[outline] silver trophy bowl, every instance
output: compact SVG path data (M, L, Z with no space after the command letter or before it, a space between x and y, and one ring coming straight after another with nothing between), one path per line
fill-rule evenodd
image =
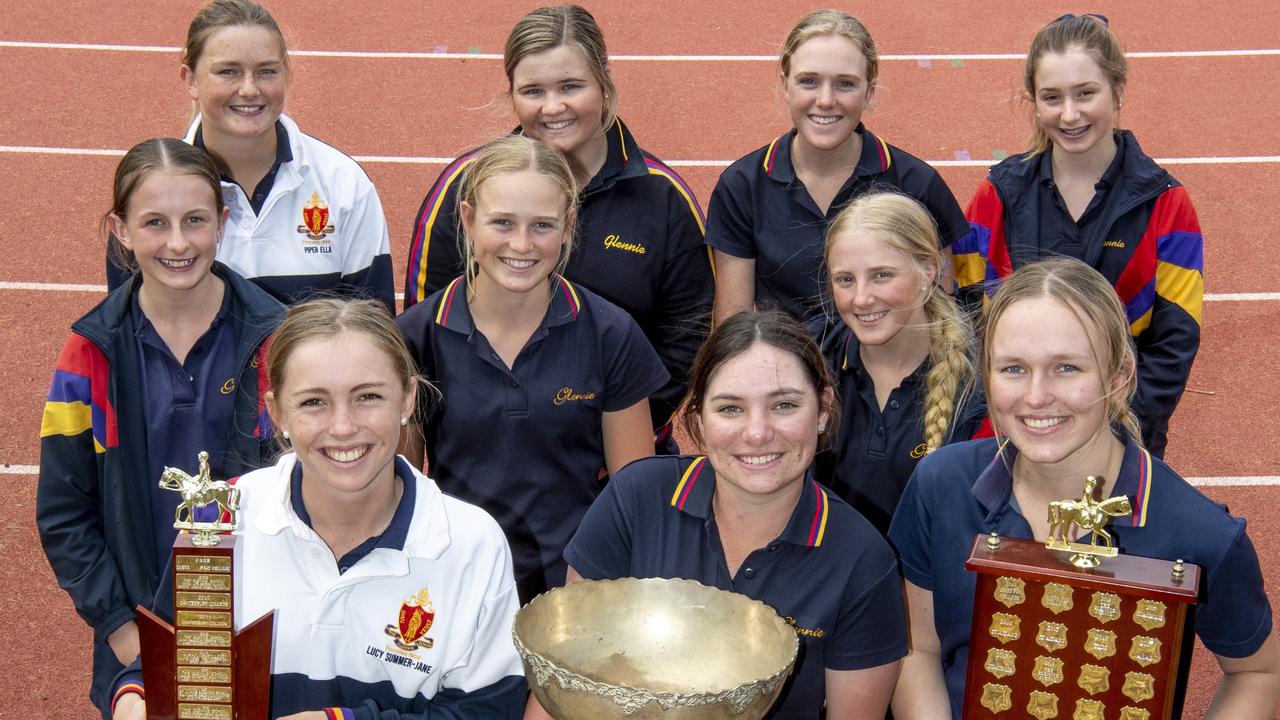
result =
M602 720L613 718L680 720L758 720L771 708L795 662L798 649L797 634L771 607L741 595L712 588L690 580L624 578L617 580L576 582L540 595L518 612L512 634L530 686L542 706L557 720Z

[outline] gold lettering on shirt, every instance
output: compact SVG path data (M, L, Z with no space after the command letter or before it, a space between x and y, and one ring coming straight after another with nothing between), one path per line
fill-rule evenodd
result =
M604 247L607 249L616 249L642 255L646 254L647 250L642 244L622 241L619 235L615 234L608 234L604 240Z
M578 393L569 387L562 387L553 400L553 404L560 405L570 402L595 400L596 396L595 392Z

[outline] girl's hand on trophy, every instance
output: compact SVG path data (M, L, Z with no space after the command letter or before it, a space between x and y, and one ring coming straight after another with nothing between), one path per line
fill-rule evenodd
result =
M133 692L122 695L116 702L112 715L112 720L146 720L146 705L142 696Z

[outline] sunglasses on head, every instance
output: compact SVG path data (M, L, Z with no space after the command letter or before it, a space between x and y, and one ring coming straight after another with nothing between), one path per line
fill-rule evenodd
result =
M1088 17L1093 18L1101 22L1105 26L1109 26L1109 21L1107 17L1101 14L1095 13L1083 13L1078 17ZM1052 22L1055 23L1073 19L1077 17L1075 14L1067 13L1058 18Z

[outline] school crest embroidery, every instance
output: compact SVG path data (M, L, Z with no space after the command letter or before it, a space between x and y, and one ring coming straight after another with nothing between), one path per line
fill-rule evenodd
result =
M303 225L298 225L297 232L304 234L311 242L325 242L327 235L335 232L335 226L329 223L330 218L329 205L319 197L318 192L314 192L303 208L302 213Z
M433 603L430 601L428 588L424 587L419 592L405 600L399 611L396 624L388 624L385 629L386 634L392 638L396 646L403 650L411 652L418 649L430 649L433 645L433 639L425 637L434 622L435 614Z

